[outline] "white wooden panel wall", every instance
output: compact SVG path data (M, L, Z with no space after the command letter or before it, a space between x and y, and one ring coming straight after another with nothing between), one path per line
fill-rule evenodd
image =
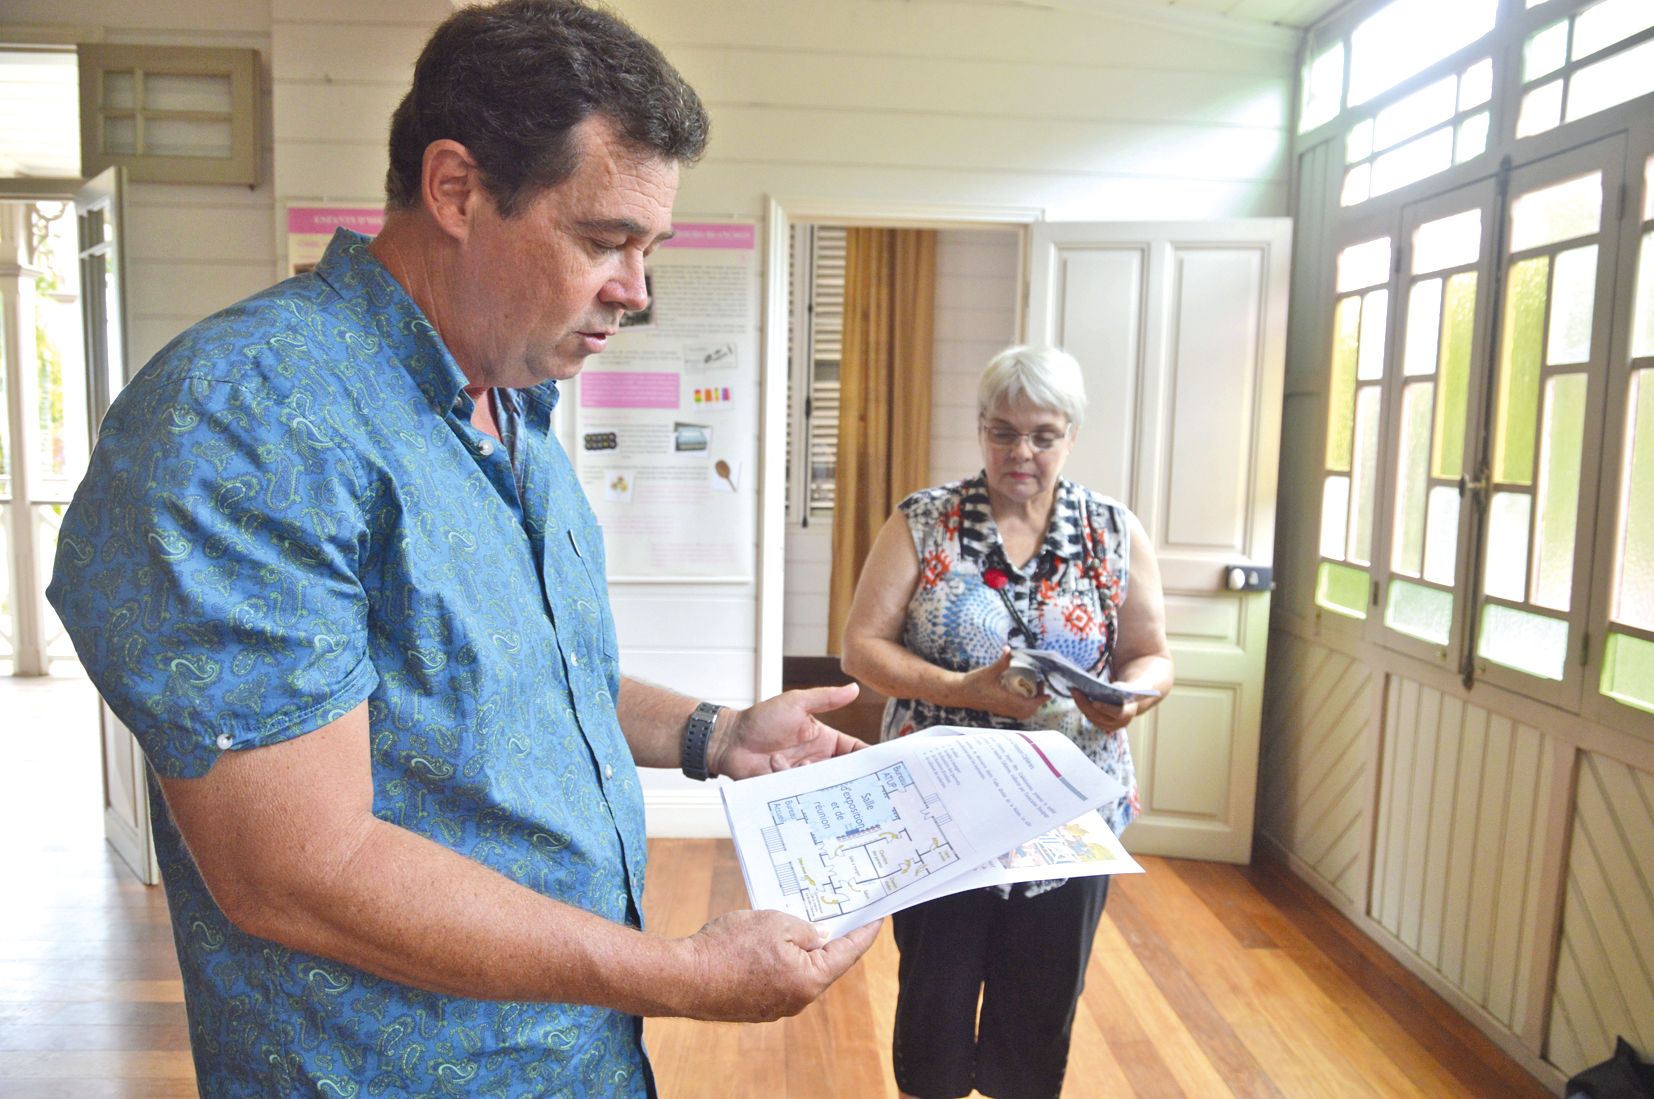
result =
M266 75L261 102L266 140L262 153L266 181L254 190L239 186L133 183L127 193L129 365L136 370L177 333L201 318L273 282L277 269L272 215L274 191L268 180L273 149L269 142L270 86ZM271 12L268 0L147 0L142 4L115 3L110 0L7 0L0 18L0 41L29 34L7 27L50 26L60 36L99 35L107 42L252 48L259 50L267 71L271 46Z
M1541 732L1400 676L1390 676L1387 691L1380 790L1369 913L1451 984L1515 1032L1521 1033L1537 917L1545 821L1535 808L1550 803L1550 757Z
M1654 1049L1654 822L1654 774L1639 771L1599 754L1583 753L1579 769L1559 953L1557 959L1546 1059L1569 1075L1604 1057L1621 1035L1645 1053Z
M1348 903L1361 904L1365 897L1366 798L1368 783L1368 745L1376 734L1371 693L1375 688L1371 668L1343 654L1276 630L1271 634L1260 762L1259 831L1311 869Z
M826 654L832 527L830 519L817 518L809 528L790 527L786 536L784 619L784 651L786 655L817 656Z

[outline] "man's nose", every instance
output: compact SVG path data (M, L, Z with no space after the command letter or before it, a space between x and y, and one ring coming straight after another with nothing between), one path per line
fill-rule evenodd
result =
M620 304L629 311L642 310L648 306L650 299L645 263L640 254L628 254L624 261L623 269L604 286L603 301Z

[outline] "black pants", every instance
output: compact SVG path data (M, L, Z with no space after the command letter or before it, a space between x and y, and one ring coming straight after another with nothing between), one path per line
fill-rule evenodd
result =
M1075 1013L1094 936L1106 901L1108 876L1076 878L1059 888L1031 898L1015 892L1007 899L990 890L972 889L894 914L893 929L900 956L893 1056L896 1081L902 1091L926 1099L956 1099L975 1090L998 1099L1056 1099L1062 1088Z

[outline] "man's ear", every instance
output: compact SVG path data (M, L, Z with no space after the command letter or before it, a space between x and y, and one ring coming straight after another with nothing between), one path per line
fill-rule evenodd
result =
M440 139L429 144L423 153L421 183L421 202L425 210L446 234L458 241L466 241L481 204L486 198L480 168L464 145L449 139Z

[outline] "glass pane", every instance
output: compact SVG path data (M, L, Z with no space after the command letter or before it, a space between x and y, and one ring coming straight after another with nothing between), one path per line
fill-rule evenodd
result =
M1451 587L1455 581L1460 498L1457 488L1452 486L1435 486L1430 491L1427 515L1424 572L1425 580Z
M1546 384L1544 434L1538 490L1533 604L1565 612L1570 606L1587 383L1585 374L1569 374L1552 377Z
M1488 539L1484 578L1484 591L1488 594L1518 602L1526 601L1525 584L1528 560L1529 524L1531 501L1528 495L1520 493L1494 493L1488 515Z
M9 500L13 492L11 481L12 473L12 457L10 433L9 396L9 365L5 352L5 340L0 337L0 503ZM6 298L0 294L0 332L4 332ZM9 569L0 578L0 592L4 591L5 580L10 574ZM5 533L0 528L0 537Z
M1436 369L1442 305L1442 279L1428 279L1415 284L1409 295L1404 352L1403 371L1406 376L1432 375Z
M1324 482L1321 522L1320 555L1329 559L1341 561L1345 559L1348 522L1349 478L1341 476L1328 476Z
M1377 380L1383 377L1385 345L1387 330L1387 290L1375 290L1366 294L1363 300L1357 378L1363 380Z
M1334 320L1334 340L1329 381L1326 467L1330 470L1346 472L1350 469L1353 437L1354 397L1361 302L1359 297L1350 295L1337 303Z
M1373 152L1373 140L1374 124L1372 119L1365 119L1352 126L1348 132L1345 139L1346 155L1346 163L1353 163L1366 159Z
M1541 338L1543 326L1548 257L1541 256L1515 264L1510 271L1500 355L1498 402L1496 407L1493 473L1496 482L1526 485L1531 483L1539 389Z
M1379 413L1381 392L1378 386L1365 386L1358 389L1356 405L1355 460L1351 484L1352 498L1349 560L1353 563L1367 565L1371 563L1376 492L1377 458L1380 439Z
M1557 80L1536 88L1523 95L1516 127L1516 136L1520 138L1544 132L1556 127L1560 123L1562 107L1563 81Z
M136 98L134 74L132 70L108 70L103 73L102 86L103 93L101 106L106 109L133 110L136 106Z
M1523 51L1522 80L1526 83L1555 71L1566 63L1568 35L1568 22L1563 20L1552 24L1531 35L1524 43Z
M1447 280L1439 368L1440 391L1437 403L1432 456L1432 475L1442 479L1457 479L1463 472L1464 439L1467 428L1468 396L1477 276L1474 270L1453 275Z
M1369 594L1368 576L1364 571L1347 566L1323 561L1318 567L1316 594L1316 604L1343 615L1365 620Z
M1462 163L1486 151L1489 128L1489 113L1484 111L1471 116L1459 124L1455 141L1454 163Z
M1614 621L1654 631L1654 509L1647 502L1654 499L1654 370L1644 369L1634 372L1631 381L1624 481L1620 496L1619 573L1610 615Z
M1386 623L1390 628L1438 645L1445 645L1449 642L1454 598L1451 594L1401 580L1392 580L1389 588L1386 613Z
M1654 90L1654 39L1576 70L1570 78L1565 117L1566 121L1573 121L1620 104Z
M1357 106L1473 42L1493 28L1499 0L1393 0L1351 32L1349 106ZM1428 35L1419 33L1419 27L1430 27Z
M1480 209L1472 209L1459 214L1421 224L1415 231L1413 238L1412 272L1417 275L1473 263L1479 258L1482 225Z
M1459 87L1457 108L1462 112L1475 107L1491 99L1492 91L1492 63L1489 57L1470 65L1463 73Z
M135 155L142 151L138 148L136 122L133 117L106 117L102 118L102 152L111 155Z
M1562 680L1568 645L1568 623L1493 604L1483 606L1478 654L1485 659L1541 678L1557 681Z
M12 641L16 625L14 604L11 588L13 572L10 549L11 540L10 535L11 517L15 509L10 503L0 503L0 674L10 674L13 670L12 662L15 655L15 648Z
M1654 5L1645 0L1604 0L1578 13L1575 17L1571 59L1577 61L1654 25Z
M1610 631L1605 650L1600 688L1603 693L1621 702L1654 713L1654 642Z
M1554 185L1527 192L1512 201L1510 215L1511 253L1597 233L1600 226L1603 193L1600 173L1591 173Z
M1370 196L1371 164L1361 164L1349 170L1346 174L1340 196L1340 206L1356 205L1367 200Z
M1343 41L1339 40L1312 61L1305 76L1303 99L1299 128L1300 133L1307 132L1329 121L1339 113L1343 82L1344 54Z
M1633 323L1632 356L1636 358L1654 356L1654 232L1644 233L1641 244L1636 281L1635 302L1633 310Z
M39 630L39 646L49 662L72 660L75 655L73 645L58 615L45 597L45 590L50 577L48 568L37 579L35 601L40 613ZM55 559L58 537L66 504L37 504L32 507L37 562L50 562Z
M1456 109L1456 77L1449 76L1406 96L1378 112L1375 118L1372 139L1374 149L1383 150L1453 117Z
M1392 552L1392 565L1395 571L1415 578L1422 573L1424 551L1429 441L1434 385L1429 382L1409 384L1403 389Z
M192 111L229 113L233 107L231 77L227 74L173 74L146 72L144 83L144 101L146 111Z
M1336 269L1335 291L1339 293L1383 284L1388 281L1391 267L1391 255L1390 238L1385 237L1350 246L1339 252Z
M1552 285L1546 362L1553 366L1587 362L1590 356L1593 307L1598 247L1592 246L1562 252L1556 258Z
M145 122L145 150L148 155L214 158L228 158L232 153L232 134L230 121L209 121L189 119L150 118Z
M1380 155L1373 163L1372 193L1376 195L1384 194L1444 170L1452 164L1454 145L1454 133L1451 127L1446 127Z

